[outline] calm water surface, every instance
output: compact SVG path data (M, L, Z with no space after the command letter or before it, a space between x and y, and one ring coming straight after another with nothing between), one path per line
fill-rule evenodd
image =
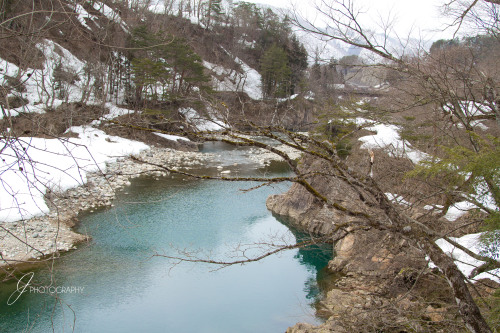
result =
M120 192L114 207L81 216L79 231L91 235L93 240L61 259L50 269L46 267L29 271L35 273L31 285L47 285L82 288L84 292L60 294L60 298L31 292L24 293L13 305L7 306L7 299L16 287L15 282L4 284L0 290L0 332L31 332L106 332L282 332L299 321L316 322L313 305L319 293L316 280L318 271L327 264L329 253L323 249L294 250L269 257L257 263L233 266L214 271L217 267L212 265L184 263L177 265L172 261L153 254L177 255L179 250L185 250L194 255L230 261L237 245L268 241L280 242L284 239L291 242L302 235L293 234L267 211L264 200L271 194L287 191L289 184L283 184L273 188L266 187L243 194L242 189L257 185L227 182L188 180L178 177L168 177L160 179L144 178L135 180L132 186ZM241 175L283 175L283 168L259 169L254 165L241 165L243 150L229 149L223 155L225 163ZM206 151L220 152L221 146L207 146ZM216 167L212 166L199 172L216 173ZM251 250L250 255L260 250Z

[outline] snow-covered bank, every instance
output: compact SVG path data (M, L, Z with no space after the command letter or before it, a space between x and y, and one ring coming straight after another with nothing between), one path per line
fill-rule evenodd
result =
M146 144L139 142L107 135L103 131L87 126L73 127L67 131L77 134L79 138L68 138L48 139L28 137L11 139L0 139L0 145L6 146L2 153L0 164L1 183L0 192L0 221L9 222L28 219L48 213L49 209L45 202L44 197L47 191L61 192L73 187L84 185L87 181L87 174L98 170L105 171L107 162L111 162L119 157L138 153L149 148Z
M14 209L7 215L9 206L3 211L10 220L0 222L0 235L2 242L0 266L20 262L35 260L75 248L76 244L88 238L84 235L75 233L71 228L76 222L78 213L99 207L112 205L117 190L130 184L130 179L143 175L164 176L168 173L146 163L138 163L136 159L173 168L196 168L221 165L225 157L224 152L218 153L184 152L168 148L149 147L145 144L107 135L103 132L91 127L77 127L70 129L80 137L68 139L51 139L29 138L33 141L27 148L26 159L33 150L32 164L36 160L34 171L27 174L29 181L17 183L19 193L26 192L26 196L21 202L17 194L10 196L8 192L2 193L23 208ZM252 148L245 152L246 163L266 165L272 160L279 160L280 157L265 150ZM41 188L32 199L29 195L30 188L34 183ZM22 181L24 175L14 170L7 169L2 176L11 172ZM47 189L43 181L51 182L50 191L43 192ZM54 148L61 147L68 150L55 153ZM185 138L169 136L169 139L187 140ZM290 152L294 157L299 157L299 152ZM14 221L17 213L22 219ZM287 151L287 147L278 147L278 149ZM18 166L11 160L11 165ZM32 205L27 204L32 200Z
M76 243L83 241L88 237L76 233L71 230L78 213L102 206L110 206L118 189L130 185L129 179L148 174L160 176L167 175L162 171L157 171L155 167L147 164L137 163L129 157L120 157L103 162L101 170L95 170L86 174L86 182L85 186L72 187L63 192L54 191L47 194L43 203L50 210L49 214L13 222L0 222L0 235L2 242L0 266L41 258L55 253L62 252L75 248ZM205 154L197 152L186 152L178 151L168 148L152 148L136 154L136 158L153 163L165 165L172 167L198 167L214 161L218 156L214 154ZM100 172L106 169L106 173Z

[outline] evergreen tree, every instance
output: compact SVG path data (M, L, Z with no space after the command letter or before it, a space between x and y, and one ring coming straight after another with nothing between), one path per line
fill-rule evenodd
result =
M146 103L151 99L155 101L159 99L159 90L163 93L168 83L169 66L163 57L164 55L164 46L168 41L159 34L161 33L153 34L144 24L133 30L130 43L136 50L130 55L131 61L131 69L133 76L133 80L135 87L135 95L134 99L136 103Z
M194 86L197 85L203 90L207 90L205 83L209 81L209 77L205 75L201 57L195 53L191 47L187 44L185 40L179 38L175 38L167 45L166 49L171 65L173 80L171 92L174 94L183 95L189 94Z
M305 48L299 41L295 35L292 36L289 49L287 51L289 63L291 71L291 80L290 93L292 94L296 93L296 89L297 85L301 82L304 76L305 71L308 66L307 60L308 56L307 52Z
M288 18L281 20L279 16L269 9L265 11L262 17L262 22L260 27L261 33L258 42L262 49L263 50L268 50L274 43L284 48L288 43L289 39L292 34Z
M134 77L134 81L136 88L136 96L142 98L144 97L146 100L151 99L154 101L159 101L159 96L158 91L164 91L167 84L169 76L168 72L169 70L167 65L163 62L159 60L155 60L148 58L134 58L132 61L132 70Z
M238 28L246 28L253 29L254 32L261 28L262 20L262 15L260 9L255 4L243 1L238 3L233 9L232 15L234 22L234 26Z
M146 26L141 26L133 31L131 43L136 49L131 56L132 72L134 76L134 82L136 90L135 98L136 102L141 101L144 99L148 100L159 101L176 97L182 97L192 92L193 88L196 86L203 90L208 90L206 83L210 80L205 74L201 58L193 50L183 39L161 33L152 34Z
M276 45L272 45L264 55L261 64L262 86L264 97L285 97L290 93L292 73L289 66L287 54L284 50Z

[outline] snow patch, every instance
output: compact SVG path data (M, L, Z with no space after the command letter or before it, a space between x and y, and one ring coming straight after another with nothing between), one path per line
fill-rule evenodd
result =
M473 209L477 209L477 207L473 204L469 202L465 201L461 202L459 202L452 205L448 210L445 216L443 217L450 221L454 221L458 219L460 217L464 215L469 211Z
M150 147L143 143L113 136L108 136L104 132L88 126L71 127L68 131L78 134L78 138L71 138L49 139L24 137L8 142L4 139L0 140L0 145L8 144L2 152L2 159L0 163L0 221L11 222L45 214L50 211L45 202L44 197L47 191L63 191L84 184L87 180L87 173L106 169L106 162L110 162L121 156L136 154Z
M69 4L70 7L76 12L78 21L85 27L90 30L93 30L88 25L85 19L86 18L90 19L93 17L79 4L75 4L73 5Z
M396 194L389 193L385 193L386 196L391 202L396 203L400 205L410 207L411 205L408 201L404 200L405 199L401 196Z
M129 33L129 29L128 25L124 22L118 13L108 6L106 4L98 2L94 2L93 4L93 8L97 11L98 11L108 19L111 21L116 23L120 25L125 32Z
M192 141L187 138L181 136L171 135L160 133L154 132L152 133L158 136L169 140L176 141L181 140L189 142Z
M241 60L236 57L235 62L239 64L246 75L246 79L243 87L243 91L247 93L249 97L255 100L260 100L263 98L261 84L261 75L254 69L250 67Z
M183 108L178 111L185 116L186 120L200 131L219 131L224 129L228 127L227 125L220 121L211 117L201 117L197 111L192 108Z
M106 103L105 105L110 111L108 114L103 116L102 119L108 120L116 118L120 116L132 114L136 112L136 111L129 109L121 108L111 103Z
M284 98L278 98L277 101L281 103L282 102L283 102L296 99L299 95L297 94L295 94L288 97Z
M481 266L483 262L471 257L466 253L450 244L443 239L436 240L436 243L444 252L454 259L457 266L467 278L475 268ZM449 238L452 240L475 253L480 253L480 237L482 233L476 233L463 236L459 238ZM500 283L500 268L492 271L482 273L471 280L478 280L484 278L488 278Z
M85 74L86 68L86 64L81 61L65 48L54 42L49 40L45 40L35 46L44 54L45 59L43 65L43 69L21 69L17 66L0 58L0 85L4 86L12 82L11 86L15 86L22 82L22 89L13 89L8 96L21 98L27 101L26 105L16 108L5 109L8 116L16 116L20 113L44 113L47 109L56 108L65 102L69 103L82 101L84 95L84 91L88 91L93 86L94 80L92 76L89 80ZM86 100L87 104L100 104L92 91ZM55 79L56 69L68 77L68 79L59 81ZM0 112L0 119L5 116ZM117 95L118 100L119 91Z
M406 157L416 164L425 159L430 157L429 155L412 148L410 143L402 140L398 132L399 128L394 125L378 124L374 124L365 128L368 130L376 132L377 134L359 138L363 143L360 148L369 149L375 149L379 148L387 150L394 157ZM356 121L357 125L370 124L369 120L358 118Z
M221 78L213 76L212 80L216 90L223 91L238 91L245 92L251 99L258 100L262 99L261 82L261 75L238 58L235 58L235 62L241 66L243 73L240 73L234 70L228 69L222 66L203 61L203 65Z

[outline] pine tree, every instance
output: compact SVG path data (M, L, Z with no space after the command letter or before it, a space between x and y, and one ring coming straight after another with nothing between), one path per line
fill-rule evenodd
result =
M154 102L159 100L158 90L163 91L168 82L169 74L169 68L163 61L150 59L151 58L136 58L132 60L132 69L134 76L134 82L137 88L136 92L140 93L141 98L152 99Z
M305 48L299 41L295 35L292 35L290 46L288 52L288 58L290 66L291 72L291 80L290 93L294 95L297 86L302 80L304 76L304 73L308 66L308 54Z
M206 84L210 79L205 75L202 60L186 42L184 39L178 38L164 34L160 32L155 34L150 32L146 26L141 26L133 31L131 43L137 49L131 56L132 72L134 76L134 82L136 91L135 98L136 102L144 100L142 99L157 101L185 96L192 92L193 88L196 86L203 90L208 91Z
M170 62L173 79L171 90L171 94L182 95L186 95L190 93L195 85L204 90L207 90L205 83L209 81L209 77L205 75L201 57L195 53L191 47L187 44L185 40L178 38L174 38L166 47L167 58Z
M284 97L289 95L291 84L291 71L288 62L288 58L286 52L281 48L274 44L264 55L261 62L262 88L265 97Z

